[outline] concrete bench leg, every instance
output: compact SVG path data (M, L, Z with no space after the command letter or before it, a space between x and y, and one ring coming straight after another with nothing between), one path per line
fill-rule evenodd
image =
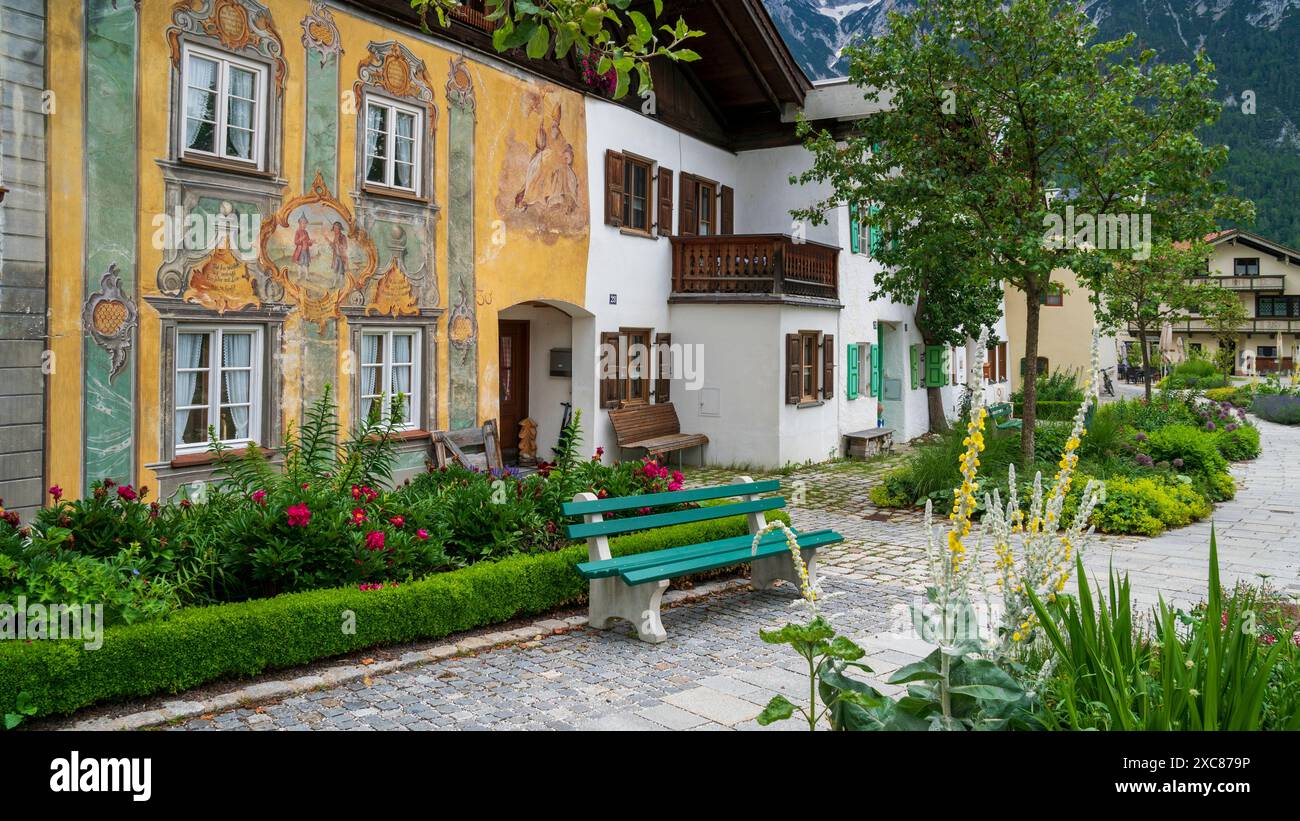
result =
M629 585L619 578L592 579L589 583L589 626L598 629L608 629L614 619L622 619L629 622L636 628L639 638L644 641L657 644L666 640L666 633L660 618L661 598L669 583L668 579L636 585Z
M791 582L797 590L801 588L801 582L789 552L785 551L779 554L754 559L751 563L751 588L755 590L766 590L772 588L776 581L783 580ZM816 548L811 549L801 549L801 556L808 569L810 582L816 584Z

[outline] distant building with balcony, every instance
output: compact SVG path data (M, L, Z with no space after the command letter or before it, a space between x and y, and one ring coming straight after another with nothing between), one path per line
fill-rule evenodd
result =
M1239 375L1249 373L1252 367L1259 374L1291 371L1300 352L1300 251L1240 229L1229 229L1208 237L1212 250L1205 277L1199 279L1235 292L1243 304L1247 318L1235 334L1221 341L1205 318L1194 316L1174 324L1175 339L1181 341L1185 354L1214 358L1220 345L1225 344L1234 349L1235 370Z

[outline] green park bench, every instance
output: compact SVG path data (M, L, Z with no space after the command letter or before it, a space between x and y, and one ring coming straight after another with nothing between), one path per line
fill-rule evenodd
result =
M1023 423L1023 419L1013 418L1013 406L1009 403L995 403L988 407L989 414L996 428L1000 430L1021 430Z
M752 589L769 589L778 579L801 585L783 533L779 528L763 535L756 552L751 552L753 536L766 525L765 512L785 508L784 497L759 498L759 494L779 491L779 480L757 481L742 476L737 484L651 494L600 499L590 492L579 493L561 508L566 516L582 516L584 521L566 526L569 538L588 540L589 561L576 565L579 573L589 581L589 625L598 629L607 629L613 619L620 618L633 624L642 640L656 644L667 639L660 617L661 598L671 579L750 562ZM745 514L750 534L613 558L608 543L609 536L681 524L718 519ZM842 536L832 530L795 534L811 580L815 580L815 551L819 547L844 541ZM737 497L741 501L604 520L605 514Z

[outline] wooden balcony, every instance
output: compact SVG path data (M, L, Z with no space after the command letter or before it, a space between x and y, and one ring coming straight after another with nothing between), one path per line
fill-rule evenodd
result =
M1262 334L1291 333L1300 334L1300 318L1272 317L1249 317L1236 329L1235 334ZM1172 330L1177 333L1214 333L1213 328L1207 320L1198 316L1191 316L1172 323ZM1158 328L1148 331L1149 338L1158 339L1160 332ZM1132 335L1137 333L1136 325L1130 324L1127 328Z
M733 235L671 237L673 298L714 298L718 301L814 300L838 302L838 248L826 244L796 240L787 235L777 234Z
M1234 276L1213 275L1209 276L1192 277L1192 281L1198 283L1216 284L1223 288L1235 291L1283 291L1285 287L1285 278L1280 275Z

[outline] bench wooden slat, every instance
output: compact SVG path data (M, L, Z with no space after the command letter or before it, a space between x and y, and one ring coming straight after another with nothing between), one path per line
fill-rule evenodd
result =
M676 434L651 438L628 443L620 446L630 448L642 448L651 453L660 453L709 444L708 436L701 434Z
M779 509L786 505L783 496L750 501L617 519L610 521L574 524L568 527L568 536L575 539L603 535L613 535L663 526L690 523Z
M756 555L751 553L752 547L746 546L730 550L623 572L622 576L628 585L637 585L720 568L786 552L788 548L782 534L782 538L772 543L760 545ZM821 531L798 537L799 547L806 549L842 542L844 537L832 531Z
M566 502L562 504L562 512L567 516L585 515L692 502L779 491L779 480L765 480L747 483L743 482L730 485L698 488L634 496L614 497L584 502Z
M689 545L618 557L607 560L579 563L577 568L581 575L589 579L617 576L628 571L646 568L723 552L729 552L742 547L749 548L753 540L752 534L743 535ZM760 546L778 542L784 544L784 533L774 531L763 535Z

